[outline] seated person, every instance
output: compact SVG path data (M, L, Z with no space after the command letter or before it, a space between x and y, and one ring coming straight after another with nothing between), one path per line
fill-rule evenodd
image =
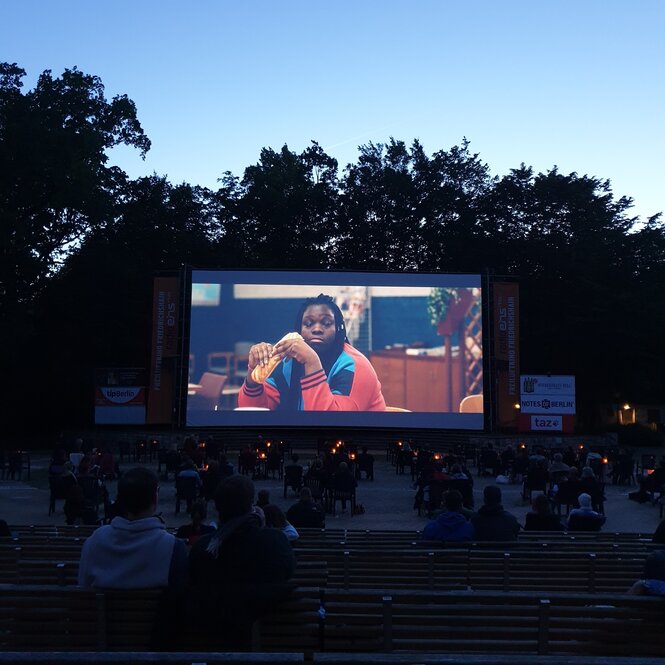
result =
M368 453L368 447L364 446L361 453L357 457L356 461L357 467L357 477L360 478L362 473L365 472L367 479L374 480L373 474L374 456Z
M580 492L586 493L590 495L592 499L592 505L595 510L600 512L604 501L603 490L603 486L598 480L592 468L588 466L582 468L581 477L579 483Z
M451 480L468 480L471 478L462 471L462 466L458 463L454 463L451 468L449 476Z
M208 463L208 467L204 472L202 480L202 494L206 502L212 500L214 496L214 493L218 485L222 478L222 475L220 469L220 463L216 460L212 460Z
M338 467L337 471L333 474L332 483L334 492L346 495L351 495L357 486L357 482L354 476L350 470L346 462L341 462ZM341 498L342 511L346 509L346 498Z
M552 484L558 483L564 476L568 476L570 469L568 465L563 462L563 455L560 453L555 453L553 457L553 461L549 463L548 469L549 479Z
M284 488L291 487L295 492L299 492L303 481L303 467L299 463L299 455L294 453L291 459L291 463L285 466L284 471Z
M460 542L473 540L475 536L475 530L473 526L461 512L463 505L462 497L461 493L456 490L450 490L444 494L444 502L445 510L423 528L423 538L430 540L438 540L444 542Z
M176 478L196 478L196 484L199 490L202 489L203 484L201 478L194 461L190 459L186 459L183 464L181 470L177 474Z
M219 454L219 463L220 475L221 479L228 477L234 474L235 470L233 465L228 460L226 454Z
M295 564L294 552L281 530L262 528L259 517L253 512L254 483L244 475L234 475L222 481L216 491L214 500L219 516L219 528L214 532L201 537L192 548L189 558L189 568L191 588L188 616L195 628L218 637L220 647L236 650L248 648L251 642L251 628L254 621L288 595L291 587L287 583L293 575Z
M654 533L652 540L653 543L665 544L665 519L663 519L658 525Z
M484 488L484 504L478 511L471 521L475 529L477 541L512 541L516 540L521 527L514 515L504 510L501 502L502 496L500 487L493 485L489 485Z
M215 527L203 523L207 515L206 505L205 501L196 501L192 503L190 511L191 523L183 526L179 527L175 534L177 538L184 540L189 547L190 547L202 536L215 531Z
M290 542L297 540L299 536L298 532L293 525L289 523L282 510L274 504L266 504L263 508L265 519L265 526L268 528L272 528L279 529L287 538Z
M635 595L648 595L665 596L665 551L653 551L647 558L645 565L644 574L643 578L634 583L627 593Z
M590 495L586 493L581 493L578 498L579 508L571 509L568 520L568 530L573 531L599 531L606 520L605 516L598 513L592 509L592 500Z
M270 504L270 494L269 490L265 489L260 489L257 495L257 500L255 505L262 509L267 505Z
M3 538L8 537L6 538L12 537L12 533L5 519L0 519L0 538Z
M537 494L532 501L532 509L526 516L524 529L527 531L563 531L564 527L559 518L550 511L550 502L547 496L543 494Z
M86 587L111 588L150 588L163 587L182 588L186 582L187 568L187 553L185 544L167 531L162 520L155 516L158 491L158 478L154 472L141 466L125 472L118 481L118 503L124 516L115 516L109 525L101 526L90 535L83 545L79 567L79 585Z
M321 506L314 502L311 491L308 487L303 487L300 492L300 500L289 508L286 515L289 522L296 528L325 528L325 514Z

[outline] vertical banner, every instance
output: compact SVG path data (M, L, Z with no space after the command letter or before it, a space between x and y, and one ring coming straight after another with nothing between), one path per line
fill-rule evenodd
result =
M157 277L154 279L153 296L152 351L150 373L150 382L148 396L147 424L171 424L173 420L173 410L177 380L176 371L178 348L179 301L180 281L178 277Z
M493 282L493 314L495 371L497 404L496 402L497 425L501 427L507 427L514 428L517 424L517 411L515 407L520 398L519 373L519 285L515 282Z

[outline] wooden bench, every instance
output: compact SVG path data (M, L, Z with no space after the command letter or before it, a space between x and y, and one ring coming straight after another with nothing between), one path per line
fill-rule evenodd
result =
M396 653L325 653L313 653L313 665L357 665L361 663L368 665L412 665L416 662L420 665L663 665L663 660L659 658L609 657L546 656L540 655L530 655L526 656L516 655L488 654L476 655L465 653L451 654L419 653L416 657L412 654Z
M665 657L665 645L662 639L665 599L627 595L502 592L420 592L416 591L342 590L298 588L292 597L259 623L257 644L263 651L305 654L306 659L319 652L412 653L419 663L423 653L499 654L568 654L574 656L608 656ZM0 644L2 652L17 651L147 651L162 594L157 591L100 591L61 587L17 585L0 585Z
M390 652L399 651L412 653L431 652L539 654L569 654L574 655L664 657L665 649L661 634L665 609L665 599L624 595L559 594L482 592L451 593L352 591L335 591L328 589L322 593L323 623L320 651Z
M28 665L52 665L56 663L60 665L74 665L96 663L120 663L124 665L141 665L147 663L155 663L166 665L191 665L195 663L204 663L208 665L243 665L271 663L304 663L304 655L299 653L271 653L241 652L237 653L213 652L124 652L120 653L108 652L12 652L4 653L0 652L0 663L6 663Z
M624 592L642 575L646 554L601 553L544 551L540 550L507 552L500 550L435 550L431 551L350 549L342 551L328 550L323 551L313 550L298 553L299 562L316 561L318 557L326 557L328 573L328 588L350 588L448 590L472 588L478 590L519 591L524 590L594 592Z
M521 532L517 541L505 542L442 543L435 541L424 541L420 531L385 531L326 529L299 529L300 537L293 545L297 550L308 549L334 548L338 549L359 547L376 549L415 548L435 548L450 549L488 548L493 549L499 546L512 549L531 548L535 546L578 549L584 547L591 552L597 549L612 550L624 550L631 549L642 551L655 548L650 535L646 537L640 534L581 532Z

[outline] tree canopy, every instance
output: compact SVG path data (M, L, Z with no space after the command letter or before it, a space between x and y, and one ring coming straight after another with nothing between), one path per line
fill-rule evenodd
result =
M224 172L216 192L186 182L175 186L159 175L131 180L120 168L108 166L108 151L122 142L145 154L151 145L139 122L134 103L122 94L107 101L101 79L71 68L55 79L49 70L43 73L32 91L21 90L25 72L15 64L0 65L0 323L16 354L5 360L7 376L33 371L49 363L78 399L77 406L64 408L65 397L53 404L50 418L72 422L89 420L92 367L108 365L148 365L151 277L160 270L177 270L183 265L225 268L351 269L477 272L519 278L522 296L522 368L529 371L577 374L581 401L663 401L664 360L658 344L665 322L665 232L659 214L644 222L631 215L632 199L614 196L609 180L576 173L563 174L555 167L542 174L521 163L504 176L494 176L467 140L428 155L421 143L397 140L360 146L357 161L342 168L315 142L301 152L266 147L241 176Z

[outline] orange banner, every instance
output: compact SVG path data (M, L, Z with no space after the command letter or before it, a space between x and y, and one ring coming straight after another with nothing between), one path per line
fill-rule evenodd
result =
M173 420L176 380L176 370L178 350L178 338L180 281L178 277L158 277L154 279L153 296L152 356L151 361L150 387L148 397L147 424L171 424Z
M519 403L519 285L515 282L494 282L493 287L493 311L495 372L497 389L496 393L497 399L496 405L497 423L499 427L515 428L517 424L515 404Z

